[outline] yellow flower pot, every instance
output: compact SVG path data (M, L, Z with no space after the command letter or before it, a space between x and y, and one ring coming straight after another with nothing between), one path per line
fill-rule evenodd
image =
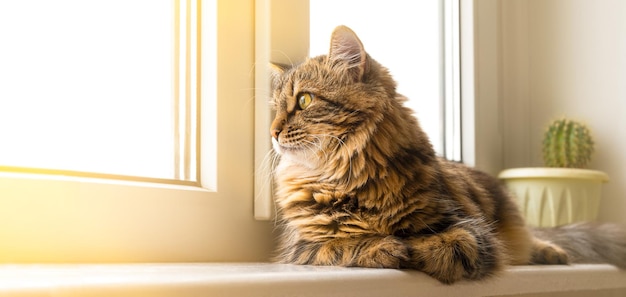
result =
M498 176L507 186L510 191L515 197L528 225L539 227L553 227L583 221L594 221L597 216L601 194L602 184L608 182L608 175L603 172L595 170L564 168L515 168L502 171Z

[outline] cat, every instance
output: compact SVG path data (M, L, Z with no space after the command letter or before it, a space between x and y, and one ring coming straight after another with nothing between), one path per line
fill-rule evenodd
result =
M462 280L479 280L496 274L507 265L526 264L555 264L609 262L626 269L626 232L618 226L585 223L547 230L534 230L527 227L515 203L497 179L475 169L437 157L427 136L421 129L411 110L402 105L406 98L396 92L396 84L386 69L368 55L356 34L348 27L340 26L333 30L329 54L311 58L296 66L274 65L272 77L272 101L276 114L270 129L274 150L280 158L275 169L276 200L279 224L282 230L275 259L282 263L389 268L404 268L420 270L446 284Z

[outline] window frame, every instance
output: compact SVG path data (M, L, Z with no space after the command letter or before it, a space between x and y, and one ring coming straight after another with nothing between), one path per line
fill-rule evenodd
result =
M500 115L500 69L499 46L500 3L495 0L476 1L472 0L460 0L459 6L460 16L460 74L461 110L462 160L464 164L478 169L495 176L503 169L503 151Z
M309 0L294 1L290 0L257 0L255 8L255 48L255 145L254 149L255 163L255 180L254 217L258 220L271 220L275 214L273 198L273 180L271 174L271 155L272 145L269 131L273 116L269 103L271 97L270 90L270 62L291 65L304 61L308 57L309 45ZM277 17L271 17L278 15L289 15L289 18ZM299 22L292 22L295 18Z

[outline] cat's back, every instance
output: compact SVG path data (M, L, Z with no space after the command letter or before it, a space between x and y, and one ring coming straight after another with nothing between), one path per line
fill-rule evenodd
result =
M446 183L450 189L448 190L452 193L451 198L458 202L466 209L473 210L469 212L482 216L488 221L501 221L503 216L517 215L517 207L511 196L501 182L496 178L484 172L458 162L449 161L441 158L439 160L444 177L447 179Z

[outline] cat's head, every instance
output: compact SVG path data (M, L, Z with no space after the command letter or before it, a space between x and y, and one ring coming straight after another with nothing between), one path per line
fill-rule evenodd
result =
M330 155L349 156L363 147L376 129L376 124L383 118L386 111L395 99L395 84L387 70L369 57L357 35L350 29L344 26L335 28L331 38L330 50L328 54L309 59L299 65L288 67L274 66L272 102L277 113L270 130L275 151L283 157L306 165L317 166L319 162L327 162Z

